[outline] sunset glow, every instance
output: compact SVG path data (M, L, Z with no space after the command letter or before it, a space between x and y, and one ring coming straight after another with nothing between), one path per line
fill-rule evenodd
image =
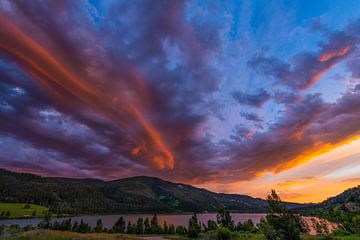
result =
M320 202L360 183L360 26L359 1L215 1L48 1L44 2L3 0L0 6L0 168L43 175L80 178L97 178L109 180L140 175L155 176L171 181L191 184L218 192L246 194L264 198L271 189L276 189L284 200L300 202Z

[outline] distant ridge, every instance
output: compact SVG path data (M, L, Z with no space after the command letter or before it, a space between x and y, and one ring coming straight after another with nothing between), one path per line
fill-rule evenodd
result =
M267 208L267 203L264 199L250 197L246 195L215 193L207 190L180 183L175 183L158 178L145 176L133 177L110 181L104 181L96 179L83 179L44 177L32 174L16 173L4 169L0 169L0 201L7 202L24 202L40 204L48 207L54 212L60 213L81 214L137 213L150 213L155 212L159 213L206 212L216 212L220 209L224 208L234 212L265 212ZM288 203L288 207L295 208L305 206L302 204Z

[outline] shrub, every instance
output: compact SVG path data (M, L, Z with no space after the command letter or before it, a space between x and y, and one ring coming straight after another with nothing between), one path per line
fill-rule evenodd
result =
M232 238L232 233L228 228L224 227L219 227L216 231L216 239L219 240L231 240Z
M207 225L207 231L210 231L218 229L216 228L218 227L216 222L212 220L208 220Z

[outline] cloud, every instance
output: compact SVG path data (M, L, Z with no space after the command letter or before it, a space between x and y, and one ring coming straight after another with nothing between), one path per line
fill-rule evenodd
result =
M263 122L263 121L257 114L248 112L241 112L240 115L246 119L246 120L256 122Z
M9 76L6 81L12 86L18 86L18 78L31 79L24 87L28 102L20 97L11 100L6 106L12 106L17 110L1 119L1 132L26 141L40 149L51 149L62 153L72 159L95 169L99 167L97 175L105 177L116 175L131 163L133 168L140 166L150 173L167 169L184 172L188 163L179 160L183 157L190 157L201 168L197 147L206 150L208 142L197 138L195 133L209 111L207 106L200 100L217 89L216 73L207 66L206 56L214 46L202 41L184 19L184 3L159 2L150 6L128 3L107 3L102 6L92 6L91 13L85 4L67 2L30 5L26 2L10 3L10 7L2 10L0 41L2 51L6 53L2 61L13 64L9 66L10 72L19 71L19 76ZM182 64L176 64L176 70L167 68L166 64L169 60L169 49L176 49ZM94 27L93 13L99 7L104 8L107 13L106 17L98 16ZM97 163L116 165L106 171ZM140 26L136 32L129 30L133 26ZM123 17L119 17L120 10Z
M172 180L195 183L240 181L252 179L268 171L276 173L308 161L314 156L344 143L359 136L360 98L357 85L343 93L334 103L324 102L320 93L310 94L302 90L309 88L324 74L341 61L347 58L352 75L357 76L356 60L360 21L350 22L343 30L329 33L328 39L320 44L317 51L303 51L289 58L286 62L275 56L268 56L263 52L255 54L248 62L248 66L261 74L273 77L278 84L274 90L268 81L264 87L254 91L234 91L236 82L227 87L228 77L219 74L237 75L221 69L215 59L221 48L228 29L214 19L208 25L206 20L196 21L200 15L187 12L188 3L174 1L140 2L113 2L103 1L98 3L65 1L38 4L23 1L0 5L0 113L0 139L4 144L0 151L0 166L50 175L63 175L81 177L96 176L109 179L137 175L154 175ZM256 114L242 110L240 116L238 107L248 106L256 108ZM232 136L213 137L217 127ZM212 119L221 112L220 125ZM227 13L222 21L231 23L231 19ZM233 38L232 43L246 43L244 39L238 42ZM256 127L266 121L266 127ZM262 109L266 102L269 109ZM241 105L231 106L235 101ZM215 13L220 6L216 4ZM207 12L209 18L214 14Z
M277 186L281 188L293 188L302 187L302 186L316 182L318 179L318 177L306 177L302 178L293 180L289 180L284 182L278 183Z
M248 106L260 108L263 104L269 100L271 96L267 91L263 89L259 89L256 93L251 94L240 91L235 92L233 93L233 97L239 104L248 105Z
M350 22L342 31L336 31L331 33L327 42L319 43L320 51L314 52L304 51L296 54L289 59L288 62L284 62L276 57L268 56L261 52L254 55L253 58L248 61L248 66L257 72L266 76L271 76L275 78L277 83L283 85L287 86L295 90L303 90L309 88L315 83L328 71L339 62L353 53L360 41L359 37L360 29L360 20Z
M280 172L299 165L310 160L316 156L348 142L359 136L360 130L358 123L360 116L360 91L349 90L340 98L336 102L331 104L323 102L320 94L311 94L306 96L298 103L288 105L286 110L277 122L270 125L268 131L252 133L252 138L248 141L243 141L223 142L225 148L230 154L227 163L227 167L222 169L228 175L232 175L237 179L250 179L255 177L264 172ZM239 132L239 137L243 136L243 132ZM237 139L235 135L233 138Z

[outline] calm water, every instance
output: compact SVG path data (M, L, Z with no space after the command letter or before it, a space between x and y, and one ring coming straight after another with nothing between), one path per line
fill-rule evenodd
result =
M116 221L120 216L123 216L126 222L130 221L134 222L141 217L145 219L147 216L149 219L153 216L150 214L132 214L134 215L116 215L94 216L90 216L72 217L72 221L78 221L78 222L82 219L91 226L95 226L97 220L102 218L103 225L108 228L112 227ZM158 215L158 221L162 224L165 220L169 224L173 224L176 226L181 225L186 226L188 225L188 221L191 217L191 215ZM261 218L265 217L265 214L252 214L236 213L232 213L231 216L235 223L245 221L251 219L255 224L259 222ZM18 224L23 227L30 224L36 226L43 219L37 219L20 219L4 220L0 220L0 225L3 224L7 225ZM216 221L216 213L209 213L207 214L198 214L198 218L200 222L205 223L209 220L213 220ZM61 221L69 218L54 218L53 221L57 220Z

